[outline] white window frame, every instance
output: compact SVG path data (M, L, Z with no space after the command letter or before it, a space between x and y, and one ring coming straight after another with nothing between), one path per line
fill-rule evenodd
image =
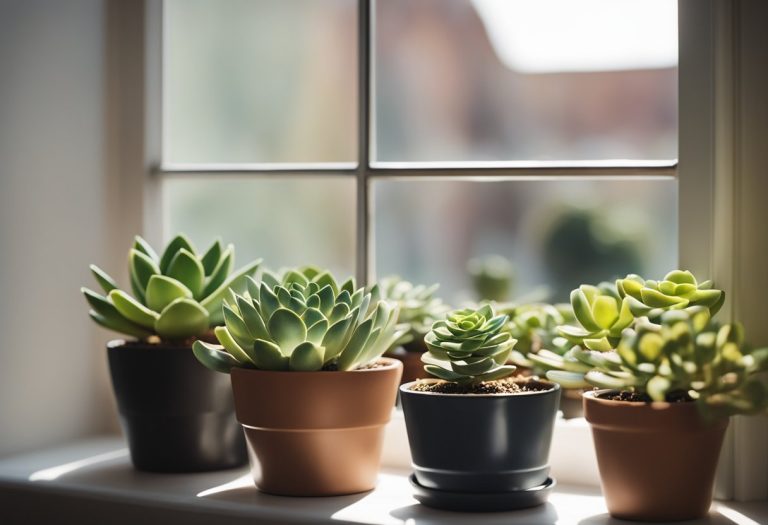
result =
M121 84L120 93L107 105L120 116L120 129L114 132L120 159L110 170L123 198L114 205L121 218L115 243L121 243L137 230L158 244L162 239L161 179L165 177L192 177L217 171L252 177L305 177L343 174L357 179L357 245L365 247L357 252L356 273L361 283L373 274L370 182L377 179L399 177L442 178L480 176L507 179L519 177L559 178L616 176L677 178L679 191L679 265L712 278L729 293L721 317L744 320L750 340L768 345L768 324L761 319L766 308L762 290L768 289L768 242L762 228L748 228L751 223L768 224L768 209L754 197L768 194L768 182L761 172L768 163L768 149L754 141L768 135L768 117L748 106L768 92L768 38L760 23L768 17L768 2L739 2L732 0L679 0L679 157L677 163L634 163L630 164L525 162L440 164L436 163L403 164L371 162L371 65L370 48L372 0L359 0L359 120L358 163L351 165L270 165L264 164L175 166L162 164L162 43L163 9L161 1L122 3L112 19L139 25L139 37L125 38L112 52L120 66L109 73L112 80ZM768 493L768 417L734 418L722 453L716 496L721 498L766 499ZM581 455L568 449L566 439L554 443L553 458ZM564 430L581 442L589 437L585 426L578 430L572 427ZM144 172L143 184L136 186L136 171Z

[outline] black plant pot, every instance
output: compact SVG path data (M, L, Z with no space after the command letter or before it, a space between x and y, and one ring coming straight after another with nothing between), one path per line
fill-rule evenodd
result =
M547 485L549 469L548 459L554 424L559 404L560 388L556 383L548 390L510 394L445 394L414 391L410 389L414 382L401 386L400 391L416 481L426 489L467 493L507 493L523 491Z
M198 362L190 348L132 343L116 340L107 344L110 372L121 421L129 446L132 461L136 469L155 472L190 472L216 470L241 466L248 462L243 433L235 417L229 375L211 371Z

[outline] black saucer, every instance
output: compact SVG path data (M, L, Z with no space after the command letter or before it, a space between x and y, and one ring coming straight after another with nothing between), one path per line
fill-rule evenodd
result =
M415 474L410 474L409 480L414 490L414 498L424 505L435 508L454 511L475 512L494 512L514 510L537 506L545 503L556 483L553 478L548 478L544 484L526 490L498 493L469 493L446 491L427 488L420 485L416 479Z

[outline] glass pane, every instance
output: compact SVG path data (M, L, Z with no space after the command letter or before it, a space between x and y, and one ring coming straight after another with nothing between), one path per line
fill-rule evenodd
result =
M677 157L677 2L673 0L380 0L376 2L375 79L375 158L379 161L594 160L615 159L673 159Z
M357 19L355 0L226 0L165 0L164 99L165 141L164 161L170 163L343 162L356 160Z
M237 264L241 265L254 258L263 257L265 266L272 269L310 264L314 264L330 269L341 277L354 276L355 254L355 180L348 177L326 178L238 178L216 175L212 177L188 178L165 178L163 189L166 239L178 232L185 232L198 248L206 247L216 238L236 246Z
M535 298L539 300L567 301L570 290L582 283L594 283L630 273L639 273L650 278L662 276L677 264L677 183L674 179L635 180L527 180L482 182L449 180L429 181L376 181L373 186L375 203L375 262L378 276L396 274L418 283L441 283L441 296L454 304L475 298L467 265L470 259L498 255L510 260L514 277L510 299Z

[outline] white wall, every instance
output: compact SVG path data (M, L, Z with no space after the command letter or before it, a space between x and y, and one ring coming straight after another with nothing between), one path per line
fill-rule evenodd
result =
M103 342L107 335L92 326L78 287L92 282L87 268L90 262L108 264L105 198L107 190L105 148L105 0L0 0L0 335L0 456L33 449L107 428L112 401L108 386Z

